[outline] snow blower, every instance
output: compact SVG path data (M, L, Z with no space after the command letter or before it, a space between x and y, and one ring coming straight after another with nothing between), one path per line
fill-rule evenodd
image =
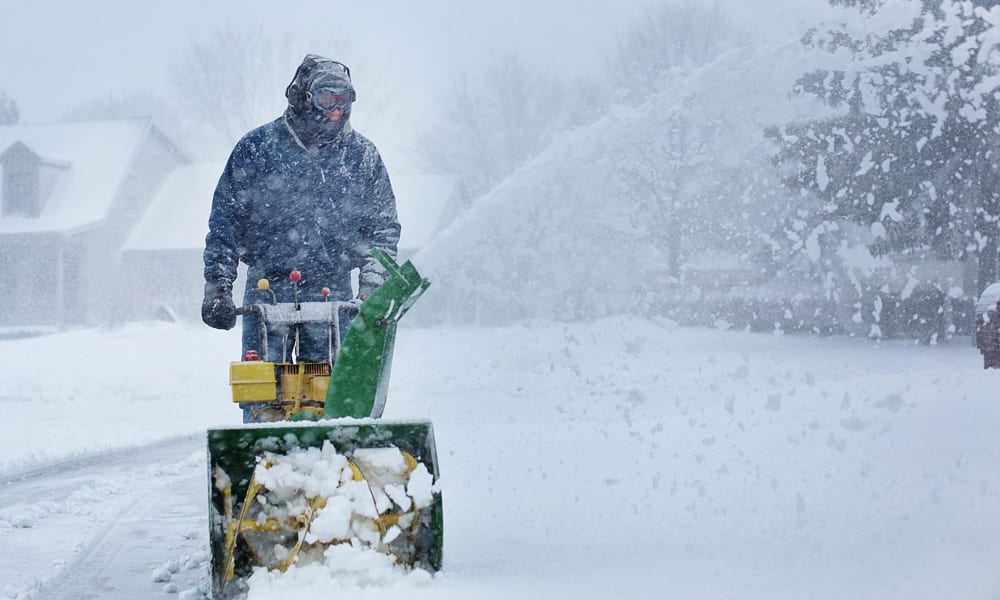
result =
M295 565L335 561L343 548L380 552L392 556L397 564L435 571L441 568L443 535L442 499L436 487L438 468L432 425L429 421L382 421L397 323L429 285L408 260L401 266L378 248L372 252L389 274L385 282L363 302L297 302L248 305L239 312L258 316L260 352L248 351L242 360L229 366L233 402L250 403L262 423L208 431L211 559L213 598L237 598L246 591L246 580L256 568L284 571ZM304 324L326 324L329 334L329 361L320 363L288 362L268 355L268 335L282 335L283 349ZM341 344L340 318L353 318ZM297 270L290 275L297 299ZM269 283L261 279L257 287L267 291Z

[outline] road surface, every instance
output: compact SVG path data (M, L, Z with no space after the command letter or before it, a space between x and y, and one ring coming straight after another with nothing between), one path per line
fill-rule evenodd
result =
M55 600L185 598L202 598L207 582L207 487L203 436L188 436L112 453L52 465L0 481L0 521L8 581L0 597Z

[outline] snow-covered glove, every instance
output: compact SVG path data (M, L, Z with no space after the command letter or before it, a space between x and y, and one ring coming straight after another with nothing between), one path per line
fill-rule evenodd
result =
M358 298L365 301L385 280L384 276L378 273L367 271L369 272L364 272L359 275L359 291Z
M232 284L228 282L206 282L201 312L204 323L213 328L225 330L231 329L235 326L237 314L236 307L232 297Z

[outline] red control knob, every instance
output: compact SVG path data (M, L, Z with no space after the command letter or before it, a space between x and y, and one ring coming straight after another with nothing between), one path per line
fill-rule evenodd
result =
M245 353L244 360L245 362L258 361L260 360L258 352L255 350L247 350Z
M289 275L289 279L293 282L296 283L300 281L302 276L300 271L296 270L292 270Z
M321 293L325 298L330 296L329 295L331 294L331 290L327 287L323 287L321 291Z

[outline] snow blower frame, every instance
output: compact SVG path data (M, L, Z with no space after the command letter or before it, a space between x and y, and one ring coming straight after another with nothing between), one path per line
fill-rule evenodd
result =
M438 465L432 424L428 421L382 421L397 323L429 285L409 261L400 266L378 248L372 252L389 274L385 282L362 303L325 302L280 303L246 306L240 313L257 315L260 325L260 359L252 353L229 366L233 402L252 403L255 414L267 423L207 431L213 599L239 596L254 566L283 571L296 564L323 559L331 545L348 544L370 548L392 556L398 564L437 571L442 567L443 512L440 492L436 488ZM272 362L267 352L269 327L294 337L302 324L326 323L330 331L328 363L284 362ZM322 491L313 484L290 495L288 489L279 489L276 475L302 464L304 453L325 457ZM323 534L315 524L337 506L347 524L335 533ZM341 345L339 337L341 315L354 316ZM292 272L293 290L298 279ZM264 279L258 287L269 289Z

